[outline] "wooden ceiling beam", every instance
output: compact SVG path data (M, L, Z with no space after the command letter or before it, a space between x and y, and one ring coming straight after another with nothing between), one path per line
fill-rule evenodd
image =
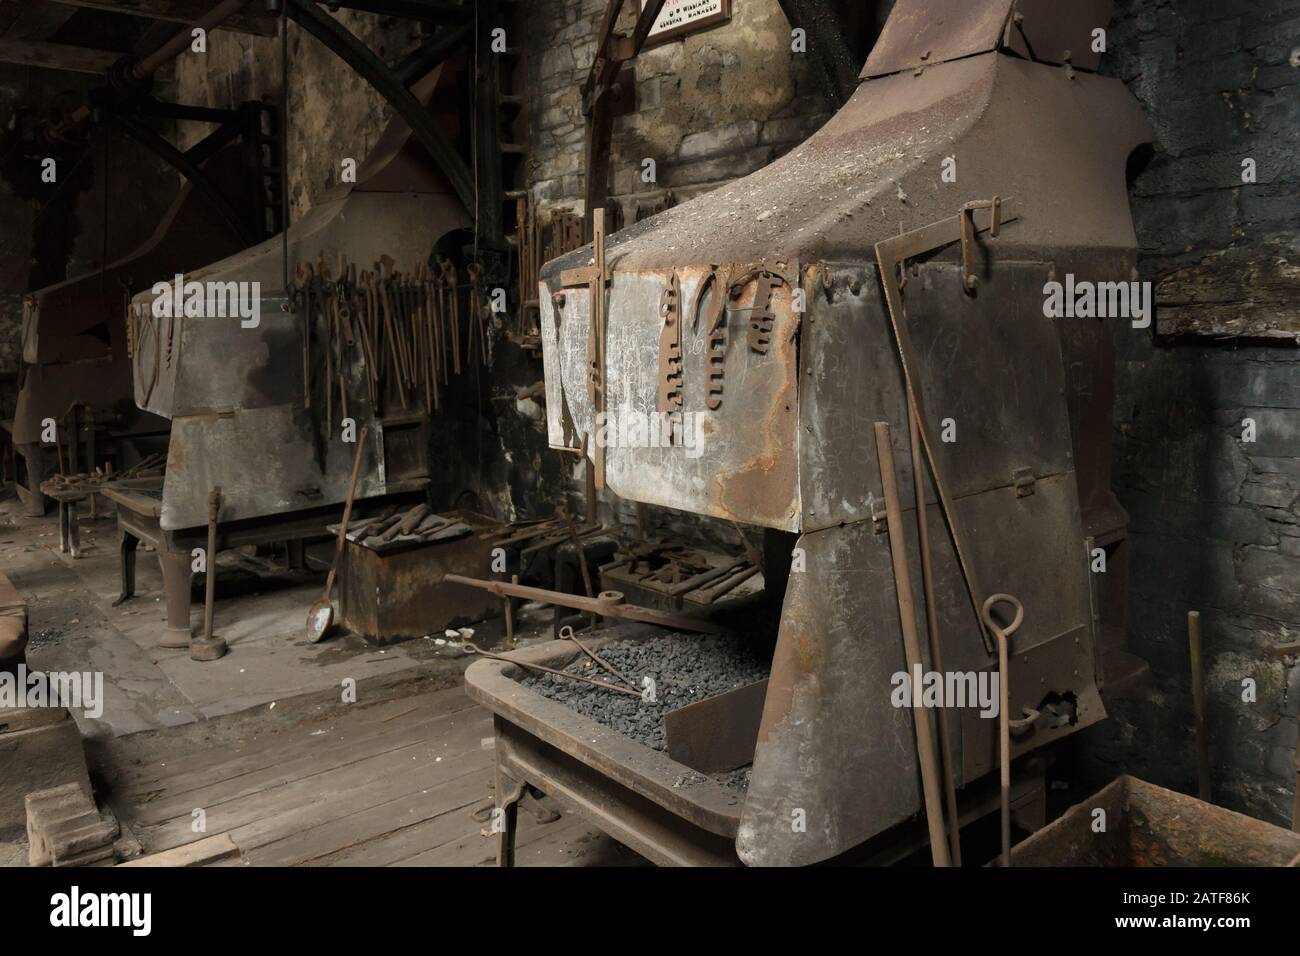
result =
M50 0L54 2L66 5L187 24L194 23L210 12L214 5L213 0ZM264 36L273 36L276 32L276 19L263 13L264 5L257 0L253 0L245 10L229 18L218 29Z
M125 55L119 52L81 47L68 44L60 44L0 37L0 63L18 65L60 71L103 76L112 65ZM154 75L159 82L168 82L175 78L171 66L167 64Z

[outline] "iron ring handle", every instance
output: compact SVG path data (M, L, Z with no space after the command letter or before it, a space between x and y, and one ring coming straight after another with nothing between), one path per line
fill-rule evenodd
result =
M984 601L981 611L981 615L985 624L990 630L1008 637L1017 631L1023 621L1024 615L1024 609L1022 603L1014 596L1004 593L996 593L991 595ZM1011 624L1005 627L1000 626L993 618L991 612L993 607L1000 603L1006 603L1012 605L1016 611Z

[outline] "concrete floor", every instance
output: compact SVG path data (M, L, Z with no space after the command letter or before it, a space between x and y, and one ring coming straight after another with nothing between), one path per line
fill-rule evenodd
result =
M337 629L332 637L314 646L303 635L307 609L319 595L324 579L320 573L288 572L273 558L224 551L219 558L214 632L228 641L230 652L218 662L193 662L186 651L163 649L156 644L165 622L160 568L154 554L142 544L137 561L137 595L119 607L111 606L120 591L115 517L81 520L82 556L75 560L58 550L57 520L53 514L38 519L22 516L19 503L11 497L0 503L0 565L29 603L28 667L45 671L94 671L104 674L104 707L98 720L74 711L84 737L117 736L179 725L241 711L298 695L342 687L346 678L356 682L413 669L463 669L465 657L451 645L436 645L437 636L380 649ZM195 590L191 624L198 629L202 622L201 590ZM326 561L330 550L327 544L321 551Z
M304 639L305 613L323 587L323 572L288 572L277 557L228 552L219 555L215 629L231 649L219 662L194 663L185 651L157 647L165 622L160 569L153 552L140 545L135 598L114 608L120 589L115 516L82 517L80 558L58 552L57 517L27 518L11 492L0 504L0 566L28 601L31 670L102 673L103 713L97 718L71 707L80 727L98 799L137 835L146 853L172 844L168 821L150 821L160 805L134 806L131 781L143 773L163 777L190 763L218 779L222 767L239 767L262 747L289 748L309 779L277 774L278 756L259 786L243 785L233 803L224 779L203 800L231 818L220 829L239 835L243 863L254 863L266 840L282 850L313 834L312 854L333 859L328 839L337 838L341 847L366 845L399 859L451 864L487 863L494 847L463 807L490 797L491 761L479 741L491 742L491 717L462 698L461 674L471 659L443 634L379 649L340 629L316 646ZM336 766L312 766L322 744L350 739L352 722L365 723L375 707L389 707L400 719L439 692L473 721L469 742L455 760L412 761L378 776L349 770L357 761L381 759L382 753L341 753ZM572 819L530 834L528 851L546 864L635 862L640 859ZM550 611L519 609L520 643L549 637ZM25 835L18 830L0 834L0 866L26 866ZM430 785L420 774L456 775L461 790L443 806L424 799ZM418 829L405 818L388 821L382 800L415 798L423 815ZM474 641L487 647L500 643L500 621L476 625ZM408 747L444 748L443 732L414 735ZM195 577L191 626L202 626L202 576ZM319 568L332 556L332 542L311 551L308 562ZM396 719L371 741L381 750L401 728ZM355 682L358 707L342 700L347 679ZM305 785L317 795L308 802L295 795ZM192 773L162 786L190 785Z

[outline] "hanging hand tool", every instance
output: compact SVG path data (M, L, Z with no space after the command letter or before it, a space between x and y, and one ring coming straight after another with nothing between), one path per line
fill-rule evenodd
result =
M335 552L322 595L310 608L307 619L306 634L308 641L316 643L323 639L333 623L334 617L331 594L337 570L344 548L344 544L351 515L360 470L365 451L365 445L368 435L368 426L363 426L360 430L341 523L337 537Z

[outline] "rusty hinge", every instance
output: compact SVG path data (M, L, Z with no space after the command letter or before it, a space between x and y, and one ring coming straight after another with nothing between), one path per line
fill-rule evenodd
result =
M979 282L974 263L975 235L974 212L978 209L990 209L989 236L995 238L999 235L1002 221L1002 202L1000 197L995 196L990 200L979 200L966 203L960 210L960 235L963 281L964 287L968 294L974 292Z
M1012 475L1012 481L1015 488L1016 497L1021 498L1034 494L1036 481L1032 469L1028 467L1020 467L1013 470Z

